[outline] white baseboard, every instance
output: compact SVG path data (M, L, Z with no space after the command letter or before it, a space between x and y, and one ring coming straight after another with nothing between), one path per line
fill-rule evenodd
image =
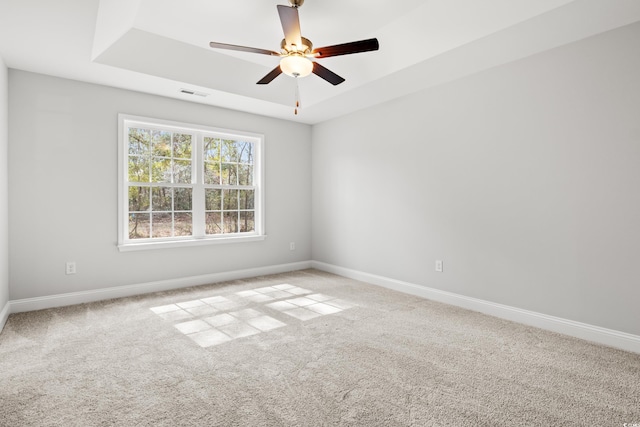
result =
M0 332L2 331L5 325L7 320L10 313L11 306L9 300L5 305L0 312Z
M310 261L300 262L217 273L175 279L171 279L152 282L86 291L68 293L41 297L13 300L8 303L9 311L5 314L38 310L84 303L115 298L125 297L155 292L208 284L232 280L248 278L264 275L275 274L304 269L312 267Z
M309 268L313 268L409 294L479 312L501 318L633 352L640 353L640 336L561 318L440 290L316 261L301 262L218 273L108 288L9 301L0 312L0 332L7 321L9 314L57 307L168 290L265 275L281 273Z
M640 336L609 329L522 309L431 288L341 267L312 260L311 266L316 269L361 281L432 300L456 306L543 329L633 352L640 353Z

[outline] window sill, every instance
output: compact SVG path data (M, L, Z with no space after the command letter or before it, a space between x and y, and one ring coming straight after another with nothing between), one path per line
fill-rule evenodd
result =
M266 235L251 235L249 236L228 237L220 238L188 239L182 240L158 241L154 242L152 241L118 244L118 251L123 252L171 248L201 246L223 244L252 242L266 240Z

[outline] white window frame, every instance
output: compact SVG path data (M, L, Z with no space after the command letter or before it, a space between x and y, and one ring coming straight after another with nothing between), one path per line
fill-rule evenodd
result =
M259 241L266 239L264 207L264 136L260 134L165 120L118 113L118 250L128 251L241 242ZM189 185L193 186L192 205L193 219L192 236L133 239L129 239L129 185L128 170L129 150L128 131L130 127L165 130L193 135L195 140L192 147L192 181ZM254 213L255 231L249 232L206 235L204 224L205 206L204 197L205 193L203 147L205 137L212 137L224 139L239 139L254 143Z

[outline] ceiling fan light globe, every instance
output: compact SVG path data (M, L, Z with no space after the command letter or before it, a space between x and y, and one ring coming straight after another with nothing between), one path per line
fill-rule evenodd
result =
M303 77L307 76L312 73L313 69L313 62L305 57L300 55L288 55L290 56L283 57L280 62L280 67L283 73L293 77Z

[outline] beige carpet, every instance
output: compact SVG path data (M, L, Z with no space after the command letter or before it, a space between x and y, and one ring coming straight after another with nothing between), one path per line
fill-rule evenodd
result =
M298 272L28 313L11 315L0 337L0 426L576 426L619 426L640 422L640 356L391 291L314 270Z

